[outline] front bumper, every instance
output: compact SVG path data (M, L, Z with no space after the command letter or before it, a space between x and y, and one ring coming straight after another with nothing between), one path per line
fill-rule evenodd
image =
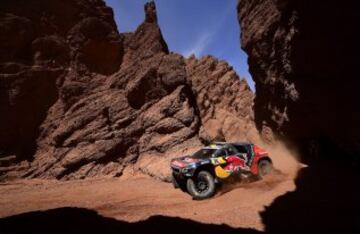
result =
M188 178L193 176L195 172L196 168L194 167L190 167L180 168L172 166L171 168L174 176L180 178Z

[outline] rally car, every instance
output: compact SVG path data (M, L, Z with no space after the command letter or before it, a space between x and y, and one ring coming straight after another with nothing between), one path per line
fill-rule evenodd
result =
M195 199L203 199L211 197L215 194L217 186L228 181L239 180L244 177L252 177L261 178L268 174L273 170L272 161L266 151L255 145L250 143L229 143L217 142L203 148L191 155L173 159L170 164L172 171L172 181L175 188L179 188L185 192L187 192Z

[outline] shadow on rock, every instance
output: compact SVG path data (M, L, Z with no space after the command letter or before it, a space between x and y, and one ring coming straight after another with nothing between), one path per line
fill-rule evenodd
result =
M251 234L261 233L251 229L235 229L225 225L204 224L185 219L159 216L155 216L143 221L132 223L117 220L112 218L108 218L101 216L94 211L80 208L61 208L44 211L26 213L0 219L0 234L27 233L35 233L39 234L46 233L58 234L69 233L85 233L89 234L96 233L118 233L125 234L129 233L133 234L148 233L182 233L193 234L205 233L209 234L228 233Z
M296 190L279 197L268 207L261 214L262 219L267 233L360 233L360 192L359 185L360 173L349 166L346 160L334 162L324 161L320 163L316 163L300 171L296 180Z

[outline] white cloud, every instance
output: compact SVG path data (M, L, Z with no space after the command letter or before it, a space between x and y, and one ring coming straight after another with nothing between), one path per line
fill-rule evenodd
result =
M182 53L185 57L187 57L193 54L194 54L198 57L200 57L207 48L213 42L214 38L218 33L221 28L224 27L224 24L228 16L230 11L234 10L234 4L230 1L225 9L219 16L216 24L212 25L212 27L207 27L207 31L205 31L201 32L193 44L189 48L185 49Z
M187 57L193 54L194 54L199 57L203 52L211 43L213 39L213 37L215 33L211 32L203 32L197 39L195 43L189 48L182 53L185 57Z

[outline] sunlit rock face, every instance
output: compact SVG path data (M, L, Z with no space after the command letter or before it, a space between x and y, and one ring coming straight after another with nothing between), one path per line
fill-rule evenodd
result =
M356 110L358 105L357 91L360 81L353 76L357 73L359 62L357 58L359 50L357 27L358 16L355 3L345 3L335 0L328 1L272 0L258 1L240 0L238 4L239 22L242 30L241 39L242 48L246 51L249 56L250 71L256 84L256 96L254 106L255 119L256 125L259 130L270 128L280 137L297 144L304 153L314 158L320 155L325 155L329 156L335 152L352 155L358 154L360 150L360 138L358 133L360 112Z
M206 134L213 132L232 132L227 130L236 125L236 131L224 137L234 139L237 133L240 139L245 139L247 130L253 126L251 110L253 95L245 81L241 81L229 65L210 57L199 60L194 58L186 59L179 54L170 53L157 22L157 14L154 2L145 3L145 20L134 32L119 34L113 18L113 11L100 0L77 0L55 1L36 0L36 4L25 1L4 0L0 5L0 52L0 168L1 179L28 177L67 179L78 179L102 176L120 176L128 165L159 178L166 179L171 157L180 156L187 150L194 150L201 145L201 141L218 139L216 135ZM203 93L207 90L211 98L204 98ZM212 120L221 121L213 126L208 122ZM203 88L198 85L205 84ZM209 107L213 109L210 114Z
M252 107L254 96L247 83L244 79L240 79L232 67L228 65L225 61L221 61L211 56L206 56L201 59L197 59L193 56L186 60L187 65L188 81L193 91L196 95L196 101L201 119L202 123L202 127L200 132L200 136L203 141L211 141L215 140L222 141L244 141L249 140L254 141L258 141L258 134L254 123Z

